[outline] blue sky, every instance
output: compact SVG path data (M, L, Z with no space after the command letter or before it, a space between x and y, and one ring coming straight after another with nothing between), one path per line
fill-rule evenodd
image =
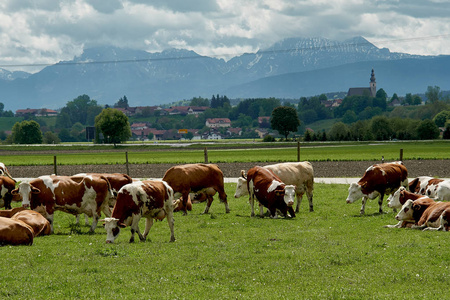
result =
M293 37L321 37L340 41L356 36L362 36L380 48L386 47L395 52L427 55L450 54L450 0L312 0L306 1L276 0L259 1L249 0L127 0L3 0L0 4L0 67L10 70L22 70L34 73L43 67L26 66L32 64L53 64L80 55L85 47L108 45L132 48L153 52L157 52L170 48L185 48L204 55L228 58L247 52L255 52L283 39Z

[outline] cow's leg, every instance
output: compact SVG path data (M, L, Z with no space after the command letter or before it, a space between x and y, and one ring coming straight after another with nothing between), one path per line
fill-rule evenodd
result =
M226 213L229 213L230 211L229 206L228 208L227 196L224 190L219 188L215 191L218 191L220 201L224 203L225 207Z
M213 201L213 197L209 195L207 195L207 203L205 209L203 213L206 214L208 213L211 205Z
M76 223L74 224L79 225L79 220L80 216L78 213L76 216Z
M251 207L251 217L254 217L255 216L254 207L254 196L252 193L249 198L249 202Z
M166 200L165 205L166 216L171 233L170 242L174 242L175 241L174 232L174 220L173 205L172 201L167 201Z
M296 216L296 215L293 208L292 207L288 207L288 211L291 218L297 217Z
M54 217L53 219L54 215L52 214L48 214L47 212L46 216L43 216L49 221L51 229L51 234L55 233L54 232L53 221Z
M365 214L365 208L366 202L368 198L365 196L363 196L362 200L362 204L360 212L361 216L363 214Z
M297 203L295 211L296 212L298 213L300 208L300 206L302 199L304 193L302 192L297 192L296 195Z
M94 233L97 226L98 221L100 217L100 215L98 213L94 212L93 215L93 219L92 224L89 231L90 233Z
M378 203L379 205L379 212L380 214L383 213L382 206L384 197L384 193L381 193L379 197Z
M264 218L264 206L260 203L259 202L260 217L263 218ZM271 212L269 208L269 210L271 215L272 215L272 210Z
M313 204L313 192L311 191L307 191L307 193L306 193L308 198L309 204L309 211L312 212L314 211Z
M183 208L183 215L187 215L187 205L189 194L189 190L188 190L184 192L183 192L182 196Z
M143 242L145 241L152 226L154 221L153 222L153 218L149 217L147 218L146 219L145 228L143 236L140 232L138 227L137 230L137 232L141 241Z
M89 224L89 220L88 215L84 214L85 218L85 225L88 226ZM78 214L77 217L79 216Z

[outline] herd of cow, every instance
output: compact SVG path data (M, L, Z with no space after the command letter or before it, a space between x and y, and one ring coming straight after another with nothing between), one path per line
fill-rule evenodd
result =
M131 232L130 242L134 242L134 234L137 233L141 241L145 241L155 219L160 220L167 219L171 233L170 242L175 241L174 230L174 212L181 211L185 214L192 209L192 203L207 201L204 213L208 213L215 194L218 193L220 201L225 204L225 212L229 212L222 171L214 164L189 164L175 166L167 170L162 180L135 180L125 174L113 173L86 173L69 176L47 175L21 182L17 185L4 164L0 162L0 207L6 207L0 213L0 245L33 244L33 237L53 233L53 217L55 210L66 212L77 216L77 224L82 214L93 219L89 232L94 232L98 222L102 221L107 234L106 243L113 243L123 227L130 226ZM371 165L359 182L350 184L347 204L362 198L361 214L364 214L367 199L379 198L379 211L382 212L382 203L385 194L389 194L388 207L402 208L395 218L399 221L397 225L386 225L386 227L406 227L449 231L450 202L439 202L450 199L450 182L429 177L419 177L408 183L407 168L400 162ZM236 186L235 199L248 194L251 208L251 216L255 216L254 206L255 200L259 203L260 216L264 217L264 206L271 217L295 217L295 213L299 211L302 196L306 193L309 203L309 211L313 211L314 172L310 162L293 162L275 164L262 167L256 166L246 172L242 170ZM138 225L141 217L146 218L145 231L141 233ZM22 207L10 208L13 197L22 202ZM99 221L102 211L106 217ZM295 212L293 208L295 198L297 202Z

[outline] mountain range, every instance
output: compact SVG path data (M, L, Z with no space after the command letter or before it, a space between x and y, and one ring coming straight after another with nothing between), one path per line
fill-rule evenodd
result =
M283 40L266 49L262 49L255 53L247 53L234 57L227 61L214 57L201 56L193 51L181 49L170 49L156 53L150 53L145 51L105 46L101 47L84 49L83 53L70 61L63 61L47 67L36 73L12 72L0 68L0 102L5 103L5 110L13 110L29 108L42 108L57 109L81 95L86 94L99 103L112 105L125 95L131 106L147 106L158 105L199 96L208 98L217 94L225 95L229 98L242 98L273 97L285 99L296 99L325 93L344 92L351 87L368 87L372 68L374 69L378 88L382 88L389 94L424 93L428 86L438 86L443 90L450 90L450 56L423 56L392 52L388 49L377 47L360 36L342 42L321 38L292 38Z

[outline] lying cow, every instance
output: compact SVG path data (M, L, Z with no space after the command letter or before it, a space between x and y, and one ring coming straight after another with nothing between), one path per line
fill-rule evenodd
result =
M165 181L148 180L144 181L139 181L128 184L122 187L119 192L117 198L111 217L103 220L105 229L107 234L106 243L113 243L120 233L120 228L131 226L131 234L130 243L134 241L134 234L137 233L141 241L145 241L148 234L153 224L153 219L162 220L166 217L168 222L171 233L170 242L175 241L174 232L173 203L174 198L172 189ZM144 234L141 234L139 227L139 221L141 217L146 217L146 222Z
M445 211L450 209L450 202L436 202L428 198L422 198L415 201L409 200L404 204L400 212L397 214L396 219L400 221L403 220L413 220L415 224L411 228L417 229L438 230L442 230L448 228L448 212Z
M111 207L115 206L116 196L119 190L125 185L133 182L132 178L126 174L118 173L81 173L71 176L72 179L78 182L83 179L83 177L89 176L102 177L106 178L109 182L113 195L109 200L109 206ZM89 225L88 217L89 216L85 215L85 225ZM76 220L76 224L79 224L79 215L77 215Z
M309 210L310 212L314 211L313 206L314 173L312 166L310 162L305 161L303 162L290 162L267 165L263 167L270 170L280 178L283 183L296 186L296 195L297 203L295 212L299 212L300 204L305 191L309 201ZM242 175L246 172L242 170L236 186L235 198L238 198L247 194L248 194L246 179Z
M0 217L0 245L33 245L34 233L32 227L22 221L4 217Z
M76 182L67 176L42 176L27 182L21 182L18 188L12 191L13 194L20 194L22 197L22 206L29 207L33 210L40 212L51 223L51 231L53 234L53 217L55 209L76 215L84 213L93 218L93 222L89 232L94 232L100 215L102 211L108 216L110 216L110 210L108 205L108 201L112 194L108 180L105 178L98 178L84 177L80 182Z
M428 176L422 176L415 178L409 182L409 190L414 193L419 194L426 195L432 198L436 197L435 196L435 192L437 185L438 184L444 180Z
M389 163L376 164L369 167L361 179L356 183L350 183L349 192L346 202L351 204L362 197L362 206L359 214L365 214L365 206L367 199L376 199L379 195L379 212L382 213L382 206L384 195L393 193L401 186L408 187L408 175L407 168L400 162L395 162Z
M262 167L257 166L250 169L247 173L246 182L247 180L247 189L250 196L249 199L252 212L251 211L251 216L255 216L254 209L254 202L255 198L259 202L260 212L260 216L264 218L263 207L266 207L269 211L270 217L275 218L278 209L283 216L287 217L289 212L290 217L295 217L295 213L292 207L294 203L295 193L296 186L292 185L287 185L282 182L280 178L271 171Z
M11 209L11 202L13 198L12 192L15 188L16 181L6 176L0 176L0 208L5 206L5 209Z
M211 188L219 194L219 198L225 205L226 214L230 212L224 187L223 173L217 165L213 164L187 164L185 165L180 165L172 167L167 170L163 178L172 188L174 192L174 197L177 198L182 197L183 205L183 214L187 215L187 205L188 197L190 192L197 193L204 191L206 189ZM207 192L207 203L203 213L208 213L213 200L213 197Z

